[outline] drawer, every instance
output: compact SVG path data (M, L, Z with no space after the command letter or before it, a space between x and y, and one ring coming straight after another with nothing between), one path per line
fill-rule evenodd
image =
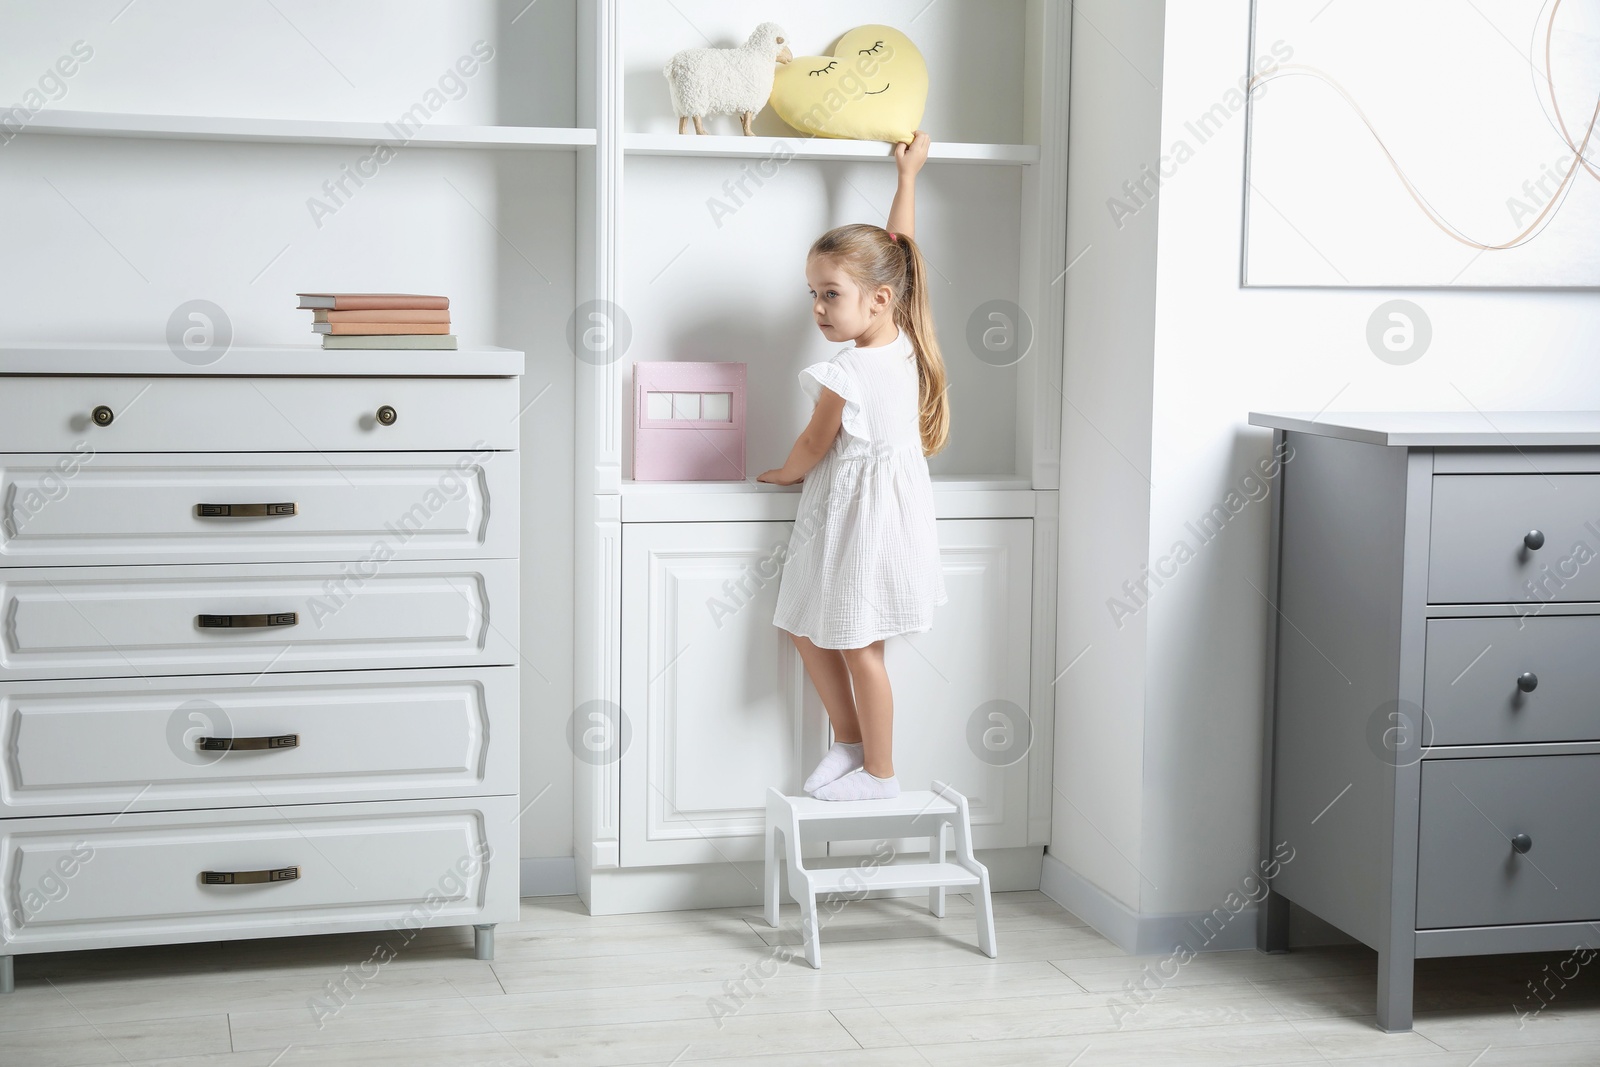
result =
M1540 617L1433 619L1427 623L1424 704L1433 745L1453 745L1600 740L1600 616L1545 616ZM1518 682L1525 673L1534 688L1524 692Z
M143 452L286 451L290 452L507 450L517 448L518 380L510 379L242 378L7 377L0 391L0 452ZM98 407L111 409L110 424L98 426L91 416ZM376 413L386 405L397 414L391 425L381 424Z
M0 564L54 566L81 564L359 560L382 551L396 558L512 558L518 554L518 458L516 452L344 453L281 455L210 453L189 455L72 453L0 456Z
M515 830L516 797L493 797L472 801L438 800L53 818L0 820L0 924L7 952L56 951L152 942L180 942L422 925L443 926L516 920L518 911L518 863ZM201 873L271 871L298 868L298 878L259 883L205 884Z
M1421 769L1417 903L1417 928L1440 928L1600 920L1600 755L1561 755L1479 759L1425 759ZM1532 842L1525 855L1514 851L1511 839L1524 833Z
M518 599L516 559L457 563L370 559L354 563L45 568L0 568L0 680L269 672L397 667L485 666L517 664ZM234 621L234 627L201 626L201 615L209 622ZM271 620L283 625L244 625Z
M1506 475L1440 475L1434 477L1428 577L1429 601L1436 603L1539 603L1553 601L1600 601L1600 499L1600 474L1510 474ZM1524 539L1534 530L1543 535L1543 546L1532 550Z
M375 671L60 682L0 682L0 818L158 810L505 794L517 793L518 700L516 667L420 671ZM200 749L201 738L253 739L269 748Z

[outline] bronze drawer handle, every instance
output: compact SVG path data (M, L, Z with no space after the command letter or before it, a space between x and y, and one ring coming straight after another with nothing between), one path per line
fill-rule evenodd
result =
M298 514L297 503L291 502L281 503L259 503L225 504L199 503L195 505L196 517L209 518L277 517L294 516Z
M198 749L202 751L235 751L278 750L299 747L299 734L280 735L249 737L202 737L197 740Z
M201 628L252 628L292 626L297 625L298 617L296 612L278 612L280 613L218 615L200 614L195 617L196 625Z
M397 420L397 412L395 408L387 404L379 407L376 413L376 418L379 423L384 426L392 426Z
M105 405L99 405L92 409L91 415L91 419L95 426L103 427L111 425L114 420L114 413L112 409Z
M296 866L282 868L245 871L200 871L202 885L235 885L272 883L297 880L300 878L300 868Z

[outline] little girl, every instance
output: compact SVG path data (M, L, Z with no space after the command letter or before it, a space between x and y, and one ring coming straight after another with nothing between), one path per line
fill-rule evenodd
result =
M832 360L804 368L799 382L816 407L783 467L760 474L758 480L787 486L804 479L797 520L786 555L774 623L790 633L831 721L835 741L803 788L823 800L880 799L899 795L892 760L893 700L883 658L886 637L930 630L933 609L948 599L942 578L927 457L943 449L950 429L946 377L929 310L925 261L913 240L915 179L928 154L929 138L919 130L911 143L895 147L899 181L886 229L862 224L839 227L821 236L809 251L806 274L817 324L829 342L847 343Z

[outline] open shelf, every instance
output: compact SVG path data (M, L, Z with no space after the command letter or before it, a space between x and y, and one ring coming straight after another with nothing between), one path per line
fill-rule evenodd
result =
M297 144L399 145L441 148L473 148L570 151L596 144L596 131L591 128L570 128L425 124L408 135L389 123L175 115L147 115L104 112L44 110L29 120L20 133L162 139Z
M735 158L768 158L787 154L787 158L813 160L864 161L893 159L893 145L888 142L820 138L798 133L790 137L632 133L624 135L624 151L631 155L687 156ZM1041 149L1031 145L935 142L930 149L929 162L1020 166L1038 163Z

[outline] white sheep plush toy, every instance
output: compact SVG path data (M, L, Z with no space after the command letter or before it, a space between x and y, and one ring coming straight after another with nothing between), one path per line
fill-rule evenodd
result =
M752 119L767 103L773 88L776 64L791 62L793 56L785 41L784 31L776 23L766 22L758 26L744 45L732 49L704 48L685 49L675 54L665 67L664 74L669 83L674 110L679 117L679 134L685 134L691 118L697 134L705 134L703 116L714 114L739 114L744 135L753 136Z

